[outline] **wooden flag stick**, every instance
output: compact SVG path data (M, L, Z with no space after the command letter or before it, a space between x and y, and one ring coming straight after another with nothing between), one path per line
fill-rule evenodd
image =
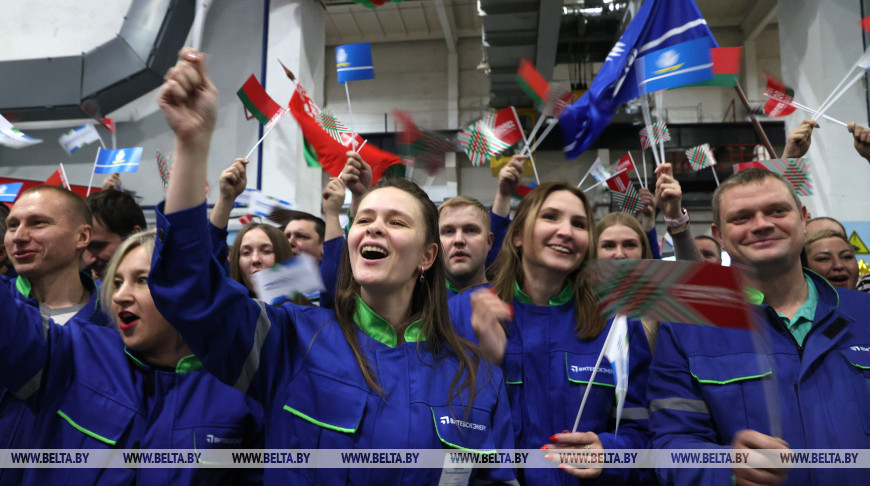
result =
M765 148L766 148L772 157L776 157L776 154L766 134L753 113L748 100L739 82L735 87L735 91L736 91L749 116L755 130Z

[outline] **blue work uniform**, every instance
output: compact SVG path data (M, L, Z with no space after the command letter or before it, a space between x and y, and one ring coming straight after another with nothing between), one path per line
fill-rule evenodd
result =
M35 423L31 434L15 436L10 446L17 449L207 449L229 447L262 448L262 409L257 403L201 370L201 364L193 355L180 360L176 370L157 370L146 365L127 352L117 331L74 318L62 327L42 317L37 309L16 298L8 288L0 288L0 383L34 412ZM261 479L263 470L186 468L154 469L67 469L36 468L19 470L19 484L113 484L220 484L255 483ZM208 440L209 433L221 441Z
M579 340L575 335L576 320L571 286L567 287L546 306L535 305L516 285L513 302L514 318L507 328L507 347L502 367L505 375L517 449L537 449L549 442L550 435L572 429L582 396L610 328L610 322L596 338ZM649 446L648 415L645 396L650 355L649 346L640 321L628 320L629 372L628 388L618 432L614 435L616 398L613 372L606 358L599 367L578 428L579 433L590 431L598 434L604 449L644 449ZM522 485L565 485L587 483L558 469L528 469L518 471ZM651 477L651 472L640 469L605 468L597 480L588 483L619 484L641 482ZM470 292L464 292L450 300L451 320L461 326L470 326L471 315Z
M36 422L36 417L31 409L11 394L7 388L0 382L0 449L20 448L33 433ZM91 277L86 272L80 272L79 276L84 287L91 292L91 296L87 303L72 317L81 321L86 321L101 326L110 326L110 321L107 315L100 310L99 299L99 288ZM3 292L11 293L17 298L38 310L40 304L31 294L32 284L26 277L16 274L15 278L3 278L0 284ZM22 470L8 469L0 472L0 486L6 485L19 484Z
M494 263L503 245L504 239L511 222L510 216L506 217L497 215L490 210L490 229L494 236L493 244L489 252L488 252L485 265L488 268Z
M484 451L514 447L509 412L501 371L482 360L477 370L477 394L471 407L467 388L451 398L451 383L459 365L453 351L442 346L437 355L421 331L422 322L412 322L404 332L404 343L400 344L393 327L359 300L354 318L357 327L351 331L383 393L379 394L367 384L333 310L288 304L276 308L248 298L245 288L224 277L216 261L199 247L207 233L204 223L204 205L166 215L157 207L157 240L149 281L153 299L161 313L169 318L211 374L262 402L267 419L266 447L285 449L350 449L457 448ZM441 470L409 468L384 469L366 468L329 468L266 469L265 484L416 484L438 484ZM515 476L510 469L481 469L477 477L510 482ZM463 427L448 419L455 417L472 426Z
M758 338L767 349L759 355L749 331L685 324L661 323L655 353L650 372L649 392L653 446L660 449L727 450L738 431L748 428L771 436L769 407L764 386L771 386L777 395L782 437L792 449L869 449L870 445L870 325L866 316L870 305L870 295L851 290L836 289L819 276L805 269L809 283L815 287L818 297L811 328L800 345L772 307L763 303L753 306L757 323L763 327ZM821 485L870 484L870 469L824 469L796 467L788 471L786 484ZM729 468L657 469L661 484L692 484L731 485L732 472Z
M487 283L481 284L469 287L465 289L459 289L448 280L446 280L447 297L450 299L455 296L462 292L467 291L471 291L476 290L482 288L491 288L493 284Z

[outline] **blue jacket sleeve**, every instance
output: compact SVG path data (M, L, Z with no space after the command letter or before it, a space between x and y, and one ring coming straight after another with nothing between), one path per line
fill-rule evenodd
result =
M337 285L338 272L342 254L346 241L345 237L337 237L323 243L323 256L320 263L319 270L324 283L325 289L320 295L320 306L324 308L333 308Z
M629 344L629 370L628 387L617 434L605 432L598 435L604 450L627 449L646 449L650 446L649 415L646 395L651 357L648 341L640 320L628 320ZM652 470L633 468L604 468L599 480L605 483L636 484L644 483L652 479ZM614 428L616 421L612 419Z
M4 285L0 285L0 343L0 385L4 386L17 398L24 401L31 407L35 407L41 395L54 392L46 389L51 388L59 393L63 386L63 379L71 377L52 376L49 381L49 371L51 363L64 363L69 361L66 335L68 330L56 325L49 318L43 318L37 308L16 297L13 290ZM57 369L69 372L71 367L64 366Z
M205 216L205 204L164 216L161 204L157 209L157 236L149 279L149 285L154 303L163 316L177 329L187 344L209 372L225 383L251 395L262 403L270 402L276 387L263 382L277 379L278 374L289 371L279 361L286 356L281 347L296 340L293 326L284 326L294 306L289 304L276 309L249 297L247 289L228 278L210 250L202 248L203 242L209 242L208 222Z
M660 323L655 353L650 370L648 394L650 409L650 428L653 435L652 441L654 449L723 449L728 447L719 444L713 421L698 385L691 374L687 357L680 347L675 335L675 327L689 324ZM726 468L678 468L670 469L658 468L656 472L661 485L693 485L698 484L731 485L732 471Z
M209 222L208 224L211 243L214 256L224 269L228 276L230 271L229 265L228 256L229 249L228 248L227 241L228 233L227 228L219 228Z
M651 248L653 259L660 259L662 258L656 230L654 226L650 231L646 233Z
M488 267L492 265L503 245L504 239L511 221L510 217L502 217L490 211L491 227L491 231L494 236L493 245L489 252L488 252L485 265Z

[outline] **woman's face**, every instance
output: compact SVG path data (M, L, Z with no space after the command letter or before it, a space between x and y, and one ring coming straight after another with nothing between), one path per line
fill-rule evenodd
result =
M531 232L525 231L514 236L514 245L521 248L524 270L542 270L546 272L553 272L564 278L581 266L589 246L588 218L582 200L571 192L561 190L554 192L547 196L534 219L527 220L525 227L532 225Z
M165 354L178 347L180 336L163 317L154 305L147 282L151 264L151 258L144 247L140 246L131 250L120 262L114 275L106 277L112 278L115 289L112 296L111 311L118 325L124 345L141 356L152 356Z
M835 237L830 237L817 240L806 247L808 265L810 269L826 278L832 285L849 289L855 289L858 281L858 265L852 246L842 239Z
M394 187L384 187L369 193L360 204L356 217L348 233L348 245L351 267L355 279L363 291L394 292L400 289L412 289L422 267L428 270L437 255L437 243L425 244L425 226L421 209L417 200L405 191Z
M239 266L241 275L246 286L250 289L254 289L253 279L253 275L262 270L272 267L275 263L275 257L272 243L265 231L259 228L254 228L244 234L239 250Z
M597 254L599 259L641 259L643 254L643 246L637 234L630 227L617 223L605 229L598 237Z

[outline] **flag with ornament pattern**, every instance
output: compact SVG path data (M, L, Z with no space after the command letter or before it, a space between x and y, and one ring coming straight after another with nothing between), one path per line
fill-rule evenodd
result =
M687 261L639 260L598 260L593 267L599 278L598 290L601 300L602 313L609 316L618 313L633 317L646 317L654 321L711 325L739 329L753 329L753 322L750 307L744 295L742 278L737 267L727 267L712 263Z
M623 171L605 180L611 192L612 200L617 203L621 211L628 212L634 214L640 211L643 207L639 194L632 184L627 171Z
M657 122L640 130L640 134L642 146L644 150L659 144L660 142L667 142L671 140L671 136L666 123L662 121L663 122Z
M813 187L809 172L809 160L805 158L789 158L785 159L775 159L733 164L733 169L735 173L752 168L760 168L781 174L787 179L799 195L805 196L813 194Z
M693 170L698 171L702 169L716 165L716 161L713 155L711 147L708 143L703 144L689 149L685 152Z
M496 137L493 130L495 119L494 115L489 115L466 128L460 131L457 136L457 140L459 144L465 151L474 167L479 167L493 156L510 147L510 144L504 142Z

